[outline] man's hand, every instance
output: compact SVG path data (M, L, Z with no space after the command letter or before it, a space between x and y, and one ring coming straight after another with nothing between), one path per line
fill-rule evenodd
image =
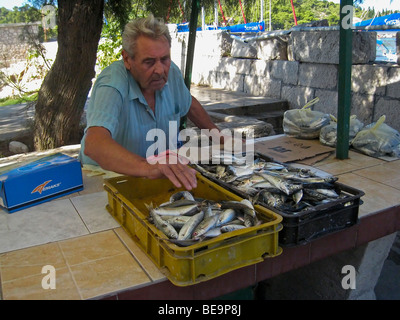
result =
M191 190L197 186L196 170L188 166L189 160L171 151L167 151L157 156L152 156L147 159L147 163L155 165L156 170L148 178L152 179L161 178L165 177L169 179L178 189L183 185L187 190Z

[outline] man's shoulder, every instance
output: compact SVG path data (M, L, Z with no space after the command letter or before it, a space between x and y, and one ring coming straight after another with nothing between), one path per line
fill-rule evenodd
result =
M183 77L182 74L182 73L179 67L172 61L171 60L170 72L171 72L176 75L181 75L179 76Z
M122 94L126 94L128 91L128 75L126 69L122 60L114 62L103 70L97 78L96 81L96 87L104 87L104 86L113 88L117 90Z
M114 79L126 78L127 75L125 66L122 60L119 60L114 62L105 68L100 74L98 78L105 78Z

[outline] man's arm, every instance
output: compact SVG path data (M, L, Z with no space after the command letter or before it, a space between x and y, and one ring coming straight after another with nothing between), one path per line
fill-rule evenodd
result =
M154 164L150 164L147 160L129 151L113 140L109 131L103 127L89 127L86 133L84 153L99 164L104 169L127 175L146 177L150 179L167 178L178 188L183 184L188 191L197 186L197 182L195 174L195 170L177 161L177 164L163 164L158 163Z
M230 149L228 150L238 150L233 148L236 143L240 144L240 148L244 142L243 140L237 140L233 137L231 133L227 135L220 131L217 125L215 125L211 118L196 98L192 96L192 103L188 113L188 117L198 128L203 129L209 129L211 134L210 138L216 139L220 143L221 147L228 144Z

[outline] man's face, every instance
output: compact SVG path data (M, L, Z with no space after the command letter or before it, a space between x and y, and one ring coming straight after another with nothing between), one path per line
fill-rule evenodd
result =
M140 36L137 40L136 52L134 58L131 58L124 50L122 51L125 66L130 72L134 78L139 84L143 92L144 91L153 91L162 89L167 81L169 69L171 64L170 47L167 39L164 36L158 39L154 39L144 36Z

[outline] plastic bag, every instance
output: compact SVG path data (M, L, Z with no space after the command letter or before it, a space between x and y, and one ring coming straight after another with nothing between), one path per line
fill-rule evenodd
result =
M285 134L298 138L307 139L314 139L319 138L321 128L329 124L330 120L329 114L327 114L309 109L309 107L319 101L319 98L315 98L300 109L296 109L288 110L284 113L283 122L283 129Z
M335 147L337 142L337 119L332 115L330 115L332 121L327 125L322 128L321 127L319 139L322 144L328 146ZM357 119L355 115L351 115L349 123L349 146L356 135L364 126L364 125L361 121Z
M364 127L364 129L360 131L352 141L352 146L356 149L368 155L376 157L383 156L387 156L400 157L400 135L398 131L392 128L384 123L386 118L383 114L376 123L372 123Z

